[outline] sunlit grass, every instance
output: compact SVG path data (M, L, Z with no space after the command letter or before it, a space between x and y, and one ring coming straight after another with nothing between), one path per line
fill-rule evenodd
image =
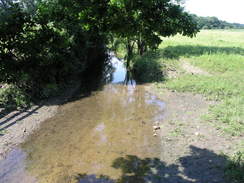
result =
M159 85L161 87L166 87L173 90L182 91L180 92L189 91L195 93L199 93L204 95L210 99L219 101L219 103L209 109L209 114L204 116L205 120L210 121L218 128L233 135L240 135L244 133L244 38L244 31L239 30L237 31L233 30L229 31L216 30L214 31L201 31L194 39L180 36L176 36L172 38L167 38L160 46L160 52L164 52L166 56L174 60L184 60L188 61L192 64L201 68L212 74L209 76L197 75L183 74L175 79L169 79L165 82Z

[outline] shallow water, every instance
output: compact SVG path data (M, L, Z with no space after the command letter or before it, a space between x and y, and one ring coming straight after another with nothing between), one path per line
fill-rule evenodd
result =
M113 56L112 61L114 69L111 83L104 86L102 90L94 92L89 96L63 105L59 109L59 114L48 120L41 125L40 129L36 132L23 144L9 153L6 159L0 162L0 183L20 183L18 182L30 183L36 182L41 183L93 182L93 183L116 182L115 180L120 180L120 182L143 182L152 170L147 168L154 162L160 161L154 158L160 157L160 148L159 137L154 137L152 125L156 121L162 121L165 104L153 96L145 90L143 85L136 85L134 80L129 80L129 85L122 84L126 78L126 70L121 62Z

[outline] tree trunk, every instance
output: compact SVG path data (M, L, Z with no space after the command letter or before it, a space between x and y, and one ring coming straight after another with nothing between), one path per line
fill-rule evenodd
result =
M127 40L127 47L126 45L127 51L127 56L126 60L127 64L126 62L126 67L129 68L130 67L130 63L132 59L133 55L133 53L134 43L133 43L129 40Z
M138 54L142 56L147 50L147 47L145 41L139 40L137 42L138 50Z

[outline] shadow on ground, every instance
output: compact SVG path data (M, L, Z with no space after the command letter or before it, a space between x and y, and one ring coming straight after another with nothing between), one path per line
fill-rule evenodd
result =
M194 45L196 46L188 45L179 45L177 46L169 46L165 48L154 51L150 51L144 54L143 57L138 57L134 58L133 70L136 80L140 83L148 83L164 81L166 77L168 69L175 71L175 66L173 61L178 60L181 56L188 57L197 56L220 53L221 54L229 54L244 55L244 49L239 47L224 47L210 46L206 46ZM168 62L165 64L164 60ZM168 60L173 59L175 60Z
M194 56L198 56L206 54L220 53L227 54L234 54L243 55L244 57L244 50L243 48L235 47L223 47L205 46L200 46L184 45L181 45L177 46L169 46L163 49L159 50L164 58L173 59L178 59L182 56L189 57Z
M138 157L133 155L129 155L115 159L112 165L113 168L121 170L122 174L118 179L112 179L107 176L103 175L94 175L80 174L76 176L78 183L194 183L220 183L231 182L224 179L224 166L230 163L228 159L225 156L219 155L207 149L202 149L194 146L190 146L191 153L189 155L179 158L177 164L171 164L169 165L157 158L148 158L142 159Z
M37 101L35 106L27 108L24 108L20 110L16 110L16 108L1 108L3 106L0 106L0 137L4 135L4 130L6 130L10 127L25 119L33 114L37 114L39 109L45 106L63 105L67 103L82 99L83 98L88 97L95 91L101 90L103 88L104 84L110 82L112 79L113 68L108 59L105 63L91 65L83 74L80 78L76 78L77 81L73 83L66 87L63 92L55 97L49 98L45 100L41 101Z

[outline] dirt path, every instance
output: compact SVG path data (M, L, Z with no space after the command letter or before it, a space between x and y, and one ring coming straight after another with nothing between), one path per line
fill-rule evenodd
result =
M224 176L224 168L228 162L226 158L223 154L229 155L235 152L236 148L244 139L243 137L232 137L218 130L210 124L202 120L202 116L207 113L209 106L215 104L215 102L207 101L203 96L190 93L181 93L170 91L166 89L160 89L153 85L148 85L147 90L155 95L160 99L166 103L166 108L164 116L164 121L161 122L160 135L162 146L161 160L171 167L168 170L169 175L175 175L174 169L180 170L179 175L174 178L170 178L167 182L172 183L176 182L187 183L191 182L206 183L229 183ZM194 74L205 75L210 76L211 74L190 64L189 62L180 60L180 66L183 72ZM180 77L176 70L175 73L169 73L169 78Z
M39 128L40 124L57 113L59 105L64 103L71 98L74 94L79 88L80 84L76 83L64 92L61 96L45 101L40 102L40 104L32 106L31 108L23 111L4 112L4 108L0 110L0 133L1 131L0 138L0 160L4 158L7 153L16 146L20 144L26 140L26 138Z
M175 179L171 179L167 182L181 182L186 183L190 182L207 183L223 183L225 182L223 169L227 161L225 157L221 155L222 153L227 154L233 153L235 145L241 142L240 138L228 136L219 131L209 124L201 120L201 115L208 113L208 107L214 102L207 101L200 95L194 95L190 93L180 93L159 89L151 85L147 89L159 98L166 103L166 109L164 119L161 123L160 136L162 144L162 149L161 160L169 165L178 167L180 171L180 176L175 177ZM169 174L174 175L173 169L169 167Z
M34 106L29 109L25 111L14 111L8 114L0 119L1 128L1 130L2 128L4 133L0 136L1 141L0 142L0 161L5 156L8 151L9 151L15 146L25 141L26 137L33 133L33 131L39 127L40 123L51 117L55 115L57 111L58 105L51 105L53 106L44 105L42 106Z
M180 60L182 69L186 72L192 74L196 74L210 76L211 74L206 71L203 70L190 64L190 63L186 61Z
M214 104L214 102L208 101L200 95L196 95L189 93L180 93L169 91L165 89L158 89L153 85L148 85L146 88L148 92L153 94L166 103L166 108L164 114L164 120L160 122L160 129L159 133L161 144L161 153L160 160L165 163L164 169L161 171L170 177L165 177L165 183L190 183L194 182L201 183L227 183L224 177L224 168L228 160L220 154L232 154L235 150L235 146L244 140L243 138L229 136L223 133L201 119L202 115L207 113L210 105ZM24 141L28 135L32 134L42 121L56 114L58 106L56 101L51 105L35 106L29 110L24 112L20 112L16 111L0 119L0 124L6 126L10 125L7 129L6 135L0 137L1 138L0 145L0 159L3 158L4 154L16 145ZM182 64L182 68L186 71L195 74L208 74L186 62Z

